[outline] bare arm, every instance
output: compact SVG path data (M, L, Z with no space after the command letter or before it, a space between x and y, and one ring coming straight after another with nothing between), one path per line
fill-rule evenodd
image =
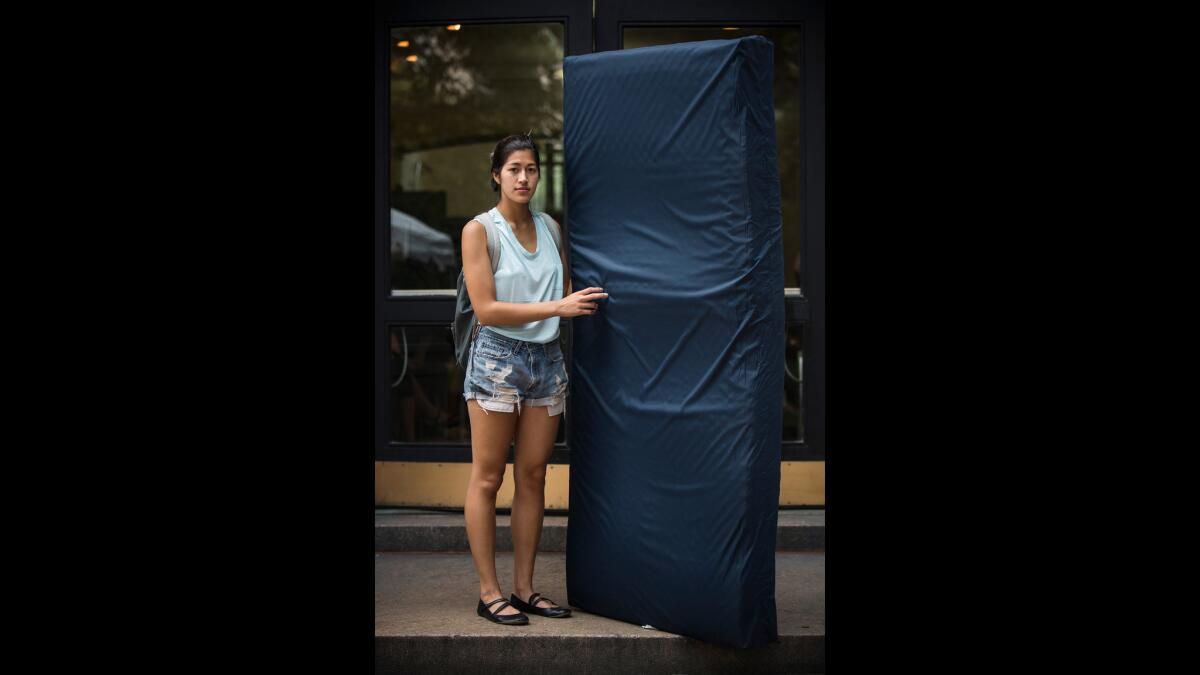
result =
M497 301L490 259L487 252L487 238L484 226L473 219L464 226L462 240L462 253L464 277L473 310L479 322L484 325L511 325L533 322L557 315L557 300L535 303L513 303Z

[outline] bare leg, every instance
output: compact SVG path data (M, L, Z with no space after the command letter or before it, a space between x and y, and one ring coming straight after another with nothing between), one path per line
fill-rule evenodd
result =
M472 468L465 500L464 512L469 542L476 570L480 580L480 598L486 602L503 596L498 582L495 562L496 512L496 496L502 482L506 464L507 452L516 424L517 412L507 413L481 410L476 399L467 400L472 432ZM503 609L490 608L495 614L506 615L520 612L507 604Z
M528 406L523 409L519 417L514 471L515 485L511 524L514 553L514 591L520 600L527 601L533 591L533 577L535 558L544 518L546 467L553 448L561 415L548 416L548 406ZM556 607L554 603L539 599L537 607Z

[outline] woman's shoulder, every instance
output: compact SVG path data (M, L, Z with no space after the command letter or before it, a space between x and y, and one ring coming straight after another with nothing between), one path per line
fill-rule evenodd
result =
M540 220L543 226L549 231L553 233L556 232L561 232L561 229L557 222L549 213L543 211L537 213L538 218L534 220Z
M461 239L464 241L469 240L485 242L489 239L489 234L485 226L478 218L472 219L465 223L461 231Z
M493 225L495 221L491 218L490 213L485 211L477 215L466 223L463 228L463 231L466 232L468 228L481 230L484 229L483 220L490 220Z
M489 210L482 212L469 221L464 226L464 232L468 226L479 229L484 229L483 221L487 221L494 226L497 222L491 213L493 209L489 209Z

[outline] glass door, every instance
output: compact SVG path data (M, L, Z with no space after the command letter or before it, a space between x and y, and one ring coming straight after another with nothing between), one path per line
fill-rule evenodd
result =
M562 63L565 55L591 52L591 2L540 2L506 8L483 2L446 2L417 6L399 2L377 4L376 29L376 412L376 460L471 462L467 408L461 394L463 374L456 362L449 327L454 315L456 281L461 265L461 229L466 222L495 205L496 197L489 185L490 151L498 140L512 133L530 132L539 146L545 177L530 207L549 213L569 230L562 169ZM559 427L558 446L550 462L565 462L566 419ZM564 337L569 342L569 322L564 322Z
M699 5L681 0L639 3L616 0L596 0L596 51L627 49L672 43L763 35L775 45L773 85L781 193L785 271L784 297L787 315L787 347L783 364L785 386L780 398L783 407L782 460L821 460L825 459L824 334L824 2L777 3L754 0Z

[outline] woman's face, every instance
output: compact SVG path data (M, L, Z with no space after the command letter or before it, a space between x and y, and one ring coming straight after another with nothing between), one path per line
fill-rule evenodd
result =
M534 160L533 151L526 149L513 151L507 158L498 175L493 174L500 186L500 190L503 196L511 201L527 205L536 190L540 175L538 167Z

